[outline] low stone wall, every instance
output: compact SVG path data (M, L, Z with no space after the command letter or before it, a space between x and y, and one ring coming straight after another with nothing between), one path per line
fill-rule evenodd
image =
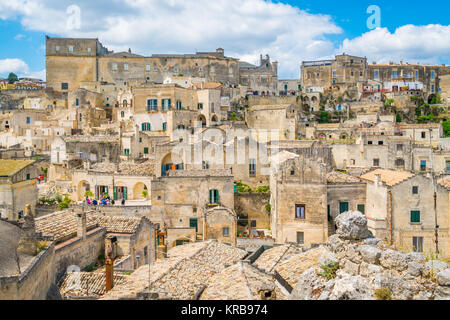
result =
M26 269L20 275L7 277L0 277L0 300L45 300L49 289L52 284L55 283L55 272L54 268L55 248L54 243L51 241L47 248L37 255Z
M273 247L275 243L275 240L270 238L237 238L237 247L245 249L247 251L253 252L257 250L261 247Z
M99 255L104 253L104 241L106 230L103 228L97 228L88 232L85 241L78 237L57 245L55 249L55 265L57 280L65 273L68 267L74 265L82 269L97 261Z

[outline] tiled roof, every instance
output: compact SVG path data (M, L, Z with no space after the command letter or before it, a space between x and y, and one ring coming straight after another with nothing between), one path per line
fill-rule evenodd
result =
M35 220L36 231L41 233L45 236L53 236L56 243L63 241L76 236L77 232L77 218L76 214L68 210L66 211L61 211L57 212L37 218ZM87 229L91 229L97 225L97 223L94 219L87 218Z
M200 300L260 300L261 298L260 291L275 291L279 288L275 285L273 276L262 272L248 263L241 261L227 268L220 273L211 278L210 283L201 295ZM278 294L282 294L277 292L277 298L279 300Z
M327 182L330 183L356 183L361 182L361 179L341 172L335 171L333 171L327 174Z
M367 180L373 182L375 181L375 175L381 175L381 181L387 185L389 186L393 186L410 178L414 176L414 174L406 171L398 171L383 169L377 169L375 170L367 173L361 176L362 179Z
M65 274L59 285L62 298L71 296L82 297L92 296L96 297L104 295L106 292L106 277L105 273L87 272L72 272ZM113 279L114 277L114 286L120 285L126 282L127 276L123 274L115 273Z
M16 173L22 169L35 162L33 161L35 160L6 160L0 159L0 176L10 176Z
M212 240L208 240L210 241L188 244L174 248L168 251L168 258L159 260L151 264L151 292L155 292L159 294L160 298L166 298L186 300L187 299L193 299L196 293L202 288L207 285L211 277L219 273L228 266L233 264L245 257L246 251ZM148 264L138 269L129 277L127 282L121 286L116 287L103 297L103 299L118 299L126 297L134 296L148 288Z
M53 236L56 243L76 236L77 232L77 214L68 210L66 211L61 211L40 217L35 219L36 231L39 232L46 236ZM87 228L88 230L96 226L105 227L108 233L121 233L130 234L135 232L142 218L122 216L103 216L89 211L87 214Z
M302 252L302 248L296 246L292 244L284 244L286 245L277 246L273 248L267 250L262 253L254 263L254 265L261 270L268 273L272 273L275 267L280 263L285 261L294 255Z
M100 226L105 227L108 233L126 233L130 234L136 231L142 219L147 219L144 217L140 218L140 217L116 216L100 216L97 214L88 214L88 218L96 221Z
M202 83L200 82L194 82L196 83L192 83L192 88L195 89L219 89L222 85L221 83L215 82L204 82L202 87Z
M437 183L446 188L450 188L450 176L446 175L448 176L445 176L437 181Z

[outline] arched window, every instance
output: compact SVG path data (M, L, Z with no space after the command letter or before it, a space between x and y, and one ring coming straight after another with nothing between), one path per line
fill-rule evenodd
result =
M128 103L126 99L124 100L123 101L123 107L125 107L125 109L128 105Z
M121 111L121 116L123 119L125 115L124 111Z

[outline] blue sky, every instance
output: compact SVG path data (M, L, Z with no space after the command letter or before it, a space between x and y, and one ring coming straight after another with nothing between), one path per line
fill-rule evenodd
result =
M349 54L367 56L370 61L386 62L391 60L427 63L450 63L450 1L434 1L428 5L422 1L311 1L286 0L282 1L246 0L99 0L95 1L87 0L72 1L68 0L0 0L0 76L5 77L10 70L22 76L45 77L45 36L98 37L105 46L116 51L131 48L133 52L148 55L155 53L186 53L224 48L226 55L238 57L252 63L256 63L260 53L269 55L275 60L279 60L279 78L298 78L301 60L328 58L337 53L345 52ZM372 31L366 26L370 14L365 12L370 5L378 5L381 13L381 27ZM67 10L70 5L76 5L75 11ZM80 19L76 21L78 8Z

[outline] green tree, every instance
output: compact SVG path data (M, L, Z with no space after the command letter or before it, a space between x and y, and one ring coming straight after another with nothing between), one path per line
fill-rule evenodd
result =
M450 120L447 120L442 123L443 127L443 129L445 137L450 137Z
M330 114L328 112L322 111L320 115L320 118L319 123L328 123L330 120Z
M18 81L18 78L16 74L11 72L11 74L10 72L7 79L9 84L12 84Z
M396 122L398 123L402 122L402 115L399 113L397 113L396 116Z

